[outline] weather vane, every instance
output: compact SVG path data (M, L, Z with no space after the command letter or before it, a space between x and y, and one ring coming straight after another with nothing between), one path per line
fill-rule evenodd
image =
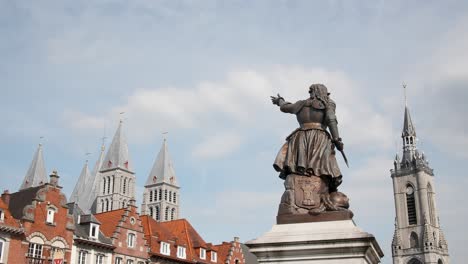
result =
M407 84L403 82L402 87L403 85L404 90L404 94L405 106L407 106L407 89L406 91Z

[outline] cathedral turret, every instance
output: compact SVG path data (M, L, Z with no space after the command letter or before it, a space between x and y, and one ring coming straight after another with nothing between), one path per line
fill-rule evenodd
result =
M19 189L20 190L22 190L27 188L34 187L47 183L48 181L45 168L42 150L42 144L39 144L37 149L35 153L29 168Z
M417 149L416 142L416 130L411 118L408 106L405 101L405 108L402 134L403 144L403 153L401 161L397 153L394 162L394 167L391 171L391 175L393 183L396 218L396 224L394 238L392 245L393 264L420 263L441 263L445 264L449 263L449 257L447 247L445 247L439 242L441 233L437 210L436 206L434 184L434 175L433 171L430 167L425 155ZM439 239L436 237L439 233ZM400 243L397 239L401 239Z
M180 188L178 184L172 161L169 155L166 139L163 144L154 163L153 167L146 182L142 205L142 215L149 215L158 221L165 221L178 219L179 215L179 206L180 202L179 191Z
M97 174L98 185L97 197L95 201L96 213L99 213L117 209L126 208L130 200L134 199L135 191L135 177L129 155L128 146L122 130L123 121L120 121L119 125L106 155Z
M70 202L74 202L78 204L80 208L83 208L84 204L85 204L86 196L84 195L87 191L86 186L89 181L91 177L91 174L88 167L88 162L86 159L85 165L84 165L79 177L70 197Z

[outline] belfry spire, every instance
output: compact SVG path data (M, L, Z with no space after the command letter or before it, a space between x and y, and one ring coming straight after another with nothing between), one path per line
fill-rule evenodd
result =
M102 166L104 158L105 152L105 144L103 140L99 157L95 164L93 169L88 180L85 185L86 192L82 194L84 197L80 199L80 208L86 213L95 212L95 207L96 207L94 203L98 194L99 180L99 170Z
M120 121L116 132L103 162L101 166L100 170L108 170L118 168L126 170L131 172L132 170L129 154L128 147L125 137L122 131L122 127L123 121Z
M177 181L172 161L170 157L167 145L166 139L164 139L163 144L154 163L153 167L148 177L145 185L150 185L158 183L166 183L177 186Z
M88 166L88 161L86 161L76 184L70 197L70 202L74 202L78 204L82 209L85 204L86 204L86 195L85 195L87 184L90 180L91 176Z
M39 144L29 168L27 172L21 185L20 190L32 187L35 187L44 184L48 182L44 162L42 150L42 144Z

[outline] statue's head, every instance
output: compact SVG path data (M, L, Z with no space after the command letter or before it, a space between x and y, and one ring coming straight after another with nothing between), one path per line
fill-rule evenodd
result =
M325 85L321 84L312 84L309 88L309 93L311 98L316 98L321 99L325 101L328 101L328 95L331 93L328 93L328 91Z

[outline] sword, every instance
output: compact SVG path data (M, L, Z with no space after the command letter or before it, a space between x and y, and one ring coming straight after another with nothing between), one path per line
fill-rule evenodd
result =
M348 168L349 168L349 166L347 158L343 150L340 150L341 153Z

